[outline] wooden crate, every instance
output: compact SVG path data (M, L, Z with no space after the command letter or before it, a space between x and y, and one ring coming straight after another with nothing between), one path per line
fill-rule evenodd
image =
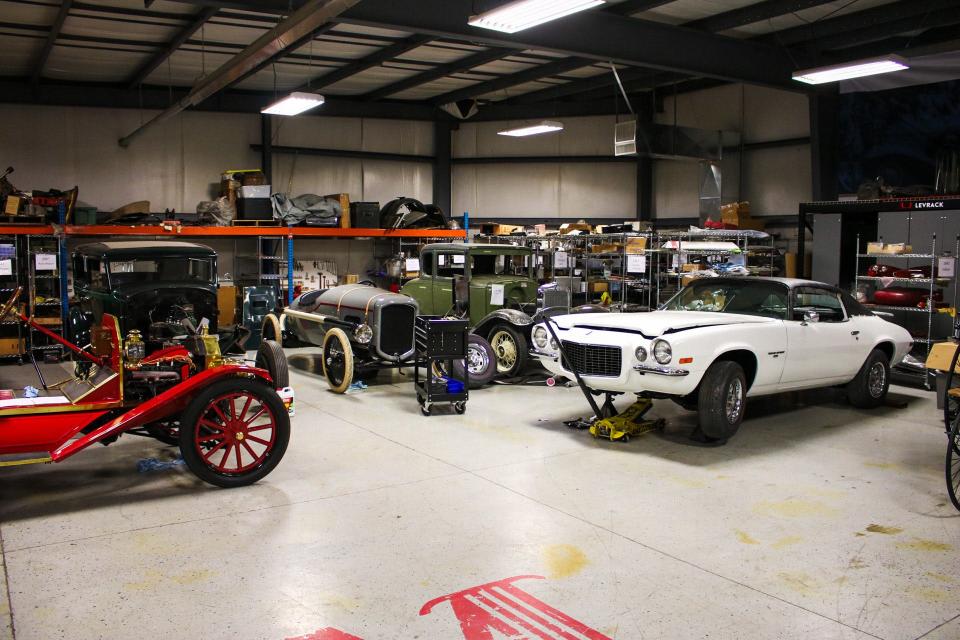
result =
M339 201L341 209L340 228L350 228L350 201L349 194L345 193L341 193L337 194L331 194L323 196L325 198Z
M0 338L0 356L19 355L24 353L24 344L22 338Z

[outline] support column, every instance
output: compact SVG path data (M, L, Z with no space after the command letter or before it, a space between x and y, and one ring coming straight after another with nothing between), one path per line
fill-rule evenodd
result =
M261 169L265 176L267 184L273 184L272 177L273 160L272 159L272 119L270 115L265 114L261 114Z
M636 216L637 220L642 221L651 221L653 217L653 159L648 156L643 156L638 158L637 165L637 177Z
M433 163L433 204L439 207L451 217L455 216L455 212L451 211L452 203L451 191L452 187L452 144L451 137L453 128L451 122L437 120L434 124L434 153L435 159Z
M839 92L837 87L830 87L816 91L809 96L809 110L812 174L812 201L830 201L837 200L839 193L839 124L838 120L839 100ZM800 277L808 276L805 266L806 242L806 231L811 221L804 211L800 211L798 225L797 271Z

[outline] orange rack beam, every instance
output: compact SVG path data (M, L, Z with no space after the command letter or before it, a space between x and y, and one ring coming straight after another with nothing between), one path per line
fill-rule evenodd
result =
M187 226L170 224L151 226L95 225L68 225L63 229L66 236L159 236L182 237L188 236L201 237L257 237L264 236L285 237L290 235L294 237L337 238L435 238L463 239L467 236L463 230L390 230L382 229L294 227L268 226L255 227L241 226ZM0 225L0 235L44 235L53 233L53 227L46 225Z

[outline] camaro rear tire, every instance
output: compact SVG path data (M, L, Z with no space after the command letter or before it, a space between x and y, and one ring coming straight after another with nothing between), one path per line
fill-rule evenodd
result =
M497 373L504 376L511 377L519 375L526 364L528 348L527 340L519 331L507 324L498 324L488 333L488 342L493 350L496 359Z
M262 381L239 378L230 378L214 383L199 393L189 404L180 419L179 446L184 460L189 469L202 480L219 487L229 488L249 485L263 478L275 468L282 458L289 442L290 425L287 411L277 393Z
M264 339L261 342L257 352L255 363L257 367L267 370L271 377L276 388L284 388L289 386L289 372L287 360L282 347L275 341L271 339Z
M332 328L325 333L323 344L323 366L324 374L333 392L341 394L345 393L352 383L355 370L353 353L350 341L345 332L338 328Z
M866 409L874 408L883 404L889 387L890 369L889 362L886 355L880 349L874 349L868 357L855 378L846 385L847 394L850 404L857 408Z
M736 433L742 422L745 410L747 386L745 374L741 366L734 361L719 361L713 363L708 369L701 382L698 397L699 429L708 438L719 440L727 440Z

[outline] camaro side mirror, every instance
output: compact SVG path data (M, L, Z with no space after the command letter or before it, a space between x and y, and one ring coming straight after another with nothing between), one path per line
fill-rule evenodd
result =
M820 321L820 317L818 311L808 310L803 313L803 324L812 323L817 323Z

